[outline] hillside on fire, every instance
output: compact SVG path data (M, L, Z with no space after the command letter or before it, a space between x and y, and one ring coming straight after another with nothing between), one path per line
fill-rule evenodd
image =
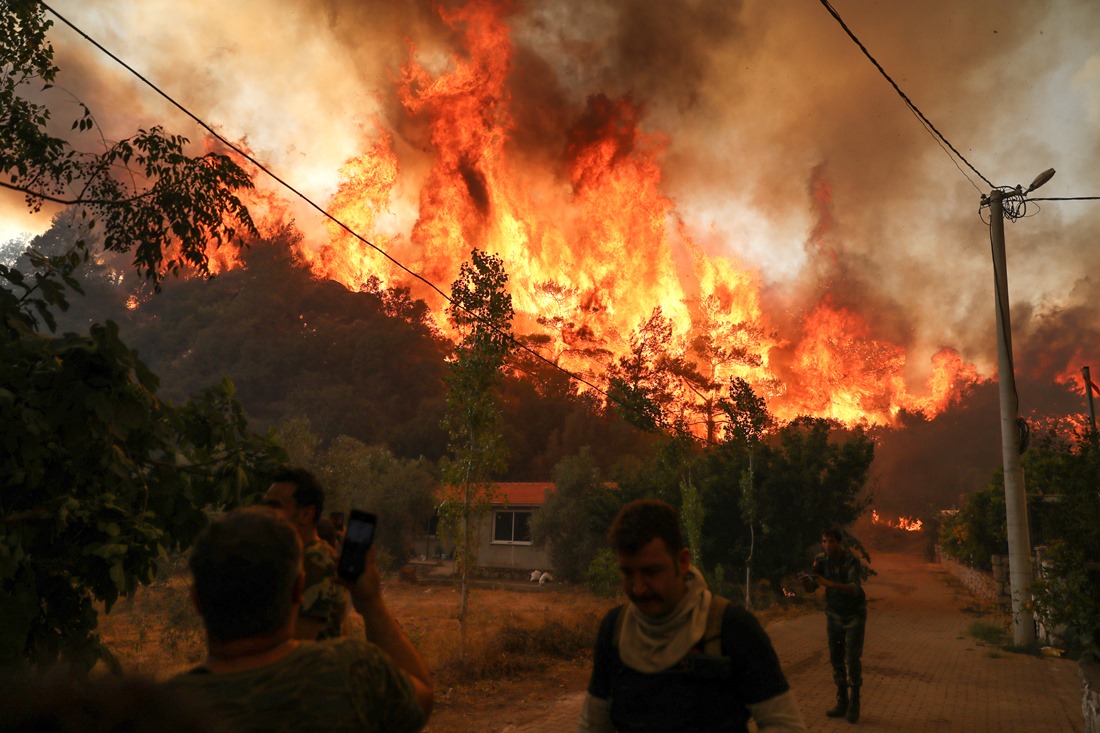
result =
M238 265L208 280L191 277L168 280L157 295L132 272L124 257L104 252L78 275L85 294L73 297L68 312L57 312L60 330L85 330L93 323L112 320L120 324L122 336L161 378L161 392L178 401L225 377L231 377L253 426L264 430L294 418L308 418L312 431L324 442L345 434L369 445L383 445L399 457L438 460L446 448L440 421L444 405L444 376L450 343L426 304L402 288L385 289L375 279L356 292L317 276L294 256L302 235L291 225L281 225L270 238L258 238L239 254ZM867 490L879 510L893 515L928 516L985 487L999 462L996 382L982 381L936 416L901 410L891 425L863 424L875 445L875 460L868 474ZM614 406L561 371L520 353L502 389L509 457L508 468L499 480L545 481L558 461L588 447L604 471L645 460L653 452L654 436L631 426ZM1037 436L1066 424L1058 415L1077 415L1081 398L1059 385L1036 383L1022 377L1030 393L1042 389L1044 409L1033 428ZM67 216L59 216L54 227L32 244L42 252L63 251L72 237ZM648 354L654 364L668 355L668 349ZM11 257L19 253L14 241L6 248Z

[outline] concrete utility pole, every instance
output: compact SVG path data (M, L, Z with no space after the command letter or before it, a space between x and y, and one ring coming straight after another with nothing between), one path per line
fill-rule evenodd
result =
M1020 450L1020 438L1018 426L1018 400L1013 367L1009 302L1004 233L1004 190L994 189L985 200L990 210L990 229L994 268L1002 449L1006 512L1014 644L1018 646L1029 646L1035 642L1034 620L1028 604L1033 575L1025 489Z

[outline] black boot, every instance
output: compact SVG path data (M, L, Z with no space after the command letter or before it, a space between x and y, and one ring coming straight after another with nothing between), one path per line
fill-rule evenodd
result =
M848 687L844 684L838 684L837 689L837 701L836 706L829 710L825 713L827 717L834 718L844 717L849 708Z
M859 720L860 714L860 687L854 685L851 689L850 699L845 717L848 722L855 723Z

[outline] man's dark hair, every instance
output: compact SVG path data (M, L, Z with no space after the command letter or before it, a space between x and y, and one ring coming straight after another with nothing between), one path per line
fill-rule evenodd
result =
M276 472L272 479L272 483L290 483L296 487L293 496L298 508L314 507L314 521L315 525L321 518L325 499L324 491L319 482L313 474L303 468L284 468Z
M269 507L255 506L234 510L209 525L200 535L192 551L189 564L202 617L211 640L227 641L272 633L284 627L289 620L292 608L292 589L301 572L302 554L301 542L293 526Z
M828 536L835 541L843 543L844 541L844 534L842 530L836 527L830 527L823 530L821 536L824 537Z
M668 503L652 499L641 499L626 504L620 511L613 523L608 534L608 541L613 551L629 555L634 554L655 538L661 538L670 554L674 556L684 547L676 509Z

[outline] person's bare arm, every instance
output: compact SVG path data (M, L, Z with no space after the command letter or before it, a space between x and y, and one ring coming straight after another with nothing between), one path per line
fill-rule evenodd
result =
M595 697L589 693L585 698L576 733L615 733L610 717L610 701Z
M805 733L806 728L791 692L788 691L777 696L756 704L752 704L747 706L753 718L756 722L759 733Z
M364 571L355 584L349 586L353 606L364 618L367 639L383 650L401 670L408 674L413 684L417 701L426 716L431 713L434 697L432 678L425 662L384 603L381 592L381 577L375 562L375 550L372 546L367 555Z

